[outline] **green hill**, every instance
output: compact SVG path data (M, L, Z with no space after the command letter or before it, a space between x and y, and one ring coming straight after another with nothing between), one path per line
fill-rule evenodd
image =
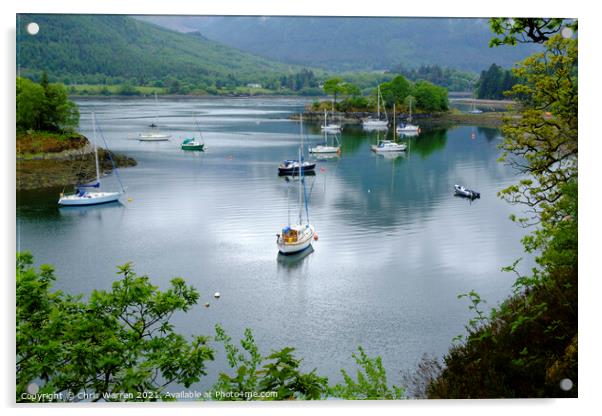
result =
M492 35L486 19L466 18L421 18L351 17L217 16L140 16L136 19L141 19L184 32L198 31L208 38L266 58L299 65L305 65L339 71L344 70L362 71L391 69L400 65L409 68L416 68L422 65L436 65L475 72L479 72L494 63L507 68L533 53L538 47L534 45L523 45L513 48L489 48L488 44Z
M43 70L48 73L50 80L71 84L126 84L166 87L176 85L187 85L202 89L234 87L251 83L265 83L301 69L254 56L209 40L197 33L185 34L172 31L125 16L113 15L44 15L21 14L17 16L17 67L19 75L37 79ZM41 28L35 37L27 33L26 27L29 22L37 22Z

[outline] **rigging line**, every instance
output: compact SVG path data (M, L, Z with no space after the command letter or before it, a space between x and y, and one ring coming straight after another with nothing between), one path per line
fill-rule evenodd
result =
M96 123L96 126L99 132L105 146L106 152L107 153L110 160L117 179L119 183L123 193L125 193L125 187L124 187L119 174L116 164L111 155L112 152L108 149L108 144L104 136L102 129L98 123ZM96 121L96 117L94 114L94 118Z
M305 179L303 177L302 180L304 193L305 207L307 223L309 224L309 219L308 204L308 200L305 183ZM315 182L312 182L312 189L313 187L313 183Z

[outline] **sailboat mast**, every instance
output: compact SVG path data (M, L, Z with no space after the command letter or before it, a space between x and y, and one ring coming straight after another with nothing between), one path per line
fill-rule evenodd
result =
M377 112L378 118L380 121L380 101L381 97L380 92L380 85L378 85L377 88Z
M396 141L396 111L395 102L393 105L393 141Z
M299 222L297 223L301 224L302 222L302 193L301 189L302 175L301 152L301 146L299 149L299 185L298 189L299 209Z
M97 183L100 183L100 174L99 169L98 152L96 142L96 120L95 113L93 113L93 121L92 119L93 125L93 143L95 156L95 160L96 176Z
M410 104L409 119L409 123L413 122L412 121L412 100L410 97Z
M382 101L383 105L384 112L385 114L385 118L388 124L388 118L386 109L386 105L382 96L382 94L381 93L380 97ZM379 94L380 92L380 87L379 89ZM379 118L380 120L380 117Z

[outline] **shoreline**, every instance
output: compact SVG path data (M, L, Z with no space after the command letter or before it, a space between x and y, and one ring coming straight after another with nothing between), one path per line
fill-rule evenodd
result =
M93 147L88 139L81 134L73 135L75 143L66 139L62 150L56 151L16 152L16 191L47 189L51 188L75 186L77 182L87 182L93 180L96 176ZM109 158L108 151L99 147L98 152L101 177L108 175L113 171L113 165ZM123 154L109 152L117 167L129 167L138 165L136 160ZM17 137L17 149L19 149L19 142L30 138L26 136ZM42 136L45 133L36 132L37 137ZM36 147L30 146L30 150Z
M491 112L485 112L478 114L474 114L451 111L445 113L417 114L413 114L413 121L421 125L421 127L452 127L456 125L474 125L480 127L501 127L504 117L511 116L507 111ZM362 120L369 117L376 117L376 113L368 112L336 112L331 114L334 119L346 124L352 124L357 125L361 124ZM324 119L323 111L305 111L303 114L304 121L317 122L323 123ZM299 114L294 114L290 116L290 120L299 120ZM397 114L396 119L406 119L407 114Z

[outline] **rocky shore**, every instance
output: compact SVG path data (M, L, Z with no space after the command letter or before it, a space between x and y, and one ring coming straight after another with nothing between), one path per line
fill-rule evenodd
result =
M70 187L79 182L85 182L93 180L96 174L93 147L87 138L78 134L58 138L54 134L44 138L44 133L26 133L17 136L16 175L16 190L28 190L63 186ZM114 169L108 153L105 149L99 148L99 164L103 176L109 174ZM137 165L135 160L124 155L111 152L111 156L118 167L128 167Z

